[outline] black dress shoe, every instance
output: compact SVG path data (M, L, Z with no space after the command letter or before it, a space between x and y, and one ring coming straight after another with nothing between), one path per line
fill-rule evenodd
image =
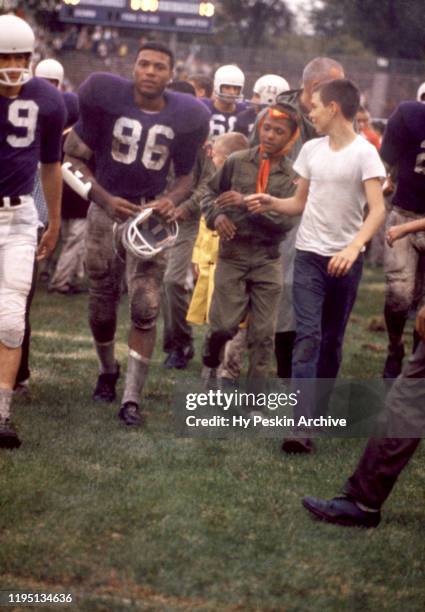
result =
M288 454L311 454L315 449L313 442L310 438L295 438L288 438L284 439L281 447L282 451Z
M115 401L116 397L116 385L118 380L120 376L120 366L118 362L116 363L117 368L115 373L104 373L99 375L95 389L92 395L92 399L95 401L111 403Z
M16 431L14 429L10 423L8 419L4 420L0 418L0 448L13 449L21 447L21 442Z
M123 404L120 409L118 414L118 418L124 422L127 426L136 427L141 427L144 423L144 419L139 410L138 404L134 402L128 401Z
M330 500L325 500L309 496L303 498L302 503L304 507L318 519L326 522L343 526L371 528L377 527L381 519L381 511L369 512L360 509L353 499L345 497L336 497Z

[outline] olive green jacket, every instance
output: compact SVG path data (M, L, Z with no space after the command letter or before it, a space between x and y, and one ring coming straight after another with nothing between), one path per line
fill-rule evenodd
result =
M231 206L224 208L215 207L215 200L221 193L231 190L237 191L244 196L254 194L256 190L257 176L261 160L261 156L258 146L231 154L222 167L212 178L208 184L208 189L201 201L201 208L206 220L208 229L215 229L214 223L216 218L220 213L224 213L232 220L236 227L236 234L234 240L250 241L254 244L262 244L267 245L278 244L289 230L296 224L298 217L291 217L273 212L257 214L250 214L246 206ZM278 164L271 168L267 188L267 194L281 198L292 196L295 190L294 182L296 175L292 168L292 164L283 156Z

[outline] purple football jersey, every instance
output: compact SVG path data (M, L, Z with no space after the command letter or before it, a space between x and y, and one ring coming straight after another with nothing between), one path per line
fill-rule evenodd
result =
M236 120L238 114L247 108L246 102L236 103L235 110L231 112L222 112L216 108L213 99L201 98L202 102L209 110L211 114L210 121L209 135L212 140L219 136L228 132L233 132Z
M67 113L66 123L65 127L68 128L72 126L77 122L79 114L79 106L77 93L69 92L62 93Z
M396 165L398 169L396 191L392 203L401 208L421 215L425 214L425 104L414 101L401 103L388 120L380 152L382 158L390 165Z
M0 96L0 197L7 197L31 194L34 188L34 183L38 162L47 163L53 163L61 160L61 139L64 126L66 113L62 95L56 88L44 79L33 77L30 81L24 84L18 96L13 98Z
M233 131L243 134L248 137L253 130L257 116L257 111L256 106L252 105L245 110L239 113L236 120Z
M109 73L94 73L79 88L80 117L74 129L79 136L94 153L96 181L110 193L138 203L141 198L152 199L162 193L165 187L171 161L177 177L190 173L193 167L199 147L203 144L208 135L209 112L202 103L192 96L170 91L164 91L165 106L160 112L145 112L134 103L134 82Z

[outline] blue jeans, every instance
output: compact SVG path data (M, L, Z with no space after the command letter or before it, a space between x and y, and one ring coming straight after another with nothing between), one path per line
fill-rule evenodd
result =
M296 321L296 338L294 348L292 366L292 375L295 385L298 379L336 379L342 358L342 349L345 329L355 301L363 267L363 258L361 254L347 274L341 277L331 277L326 270L331 258L309 252L297 250L295 259L293 293L294 306ZM297 412L307 417L313 416L316 402L312 383L304 385Z

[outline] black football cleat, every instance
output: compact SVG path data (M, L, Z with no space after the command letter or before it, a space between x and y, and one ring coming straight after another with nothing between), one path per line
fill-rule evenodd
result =
M134 402L128 401L123 404L120 409L118 414L118 418L125 423L128 427L142 427L144 424L144 419L141 413L140 413L138 404Z
M296 437L292 438L287 438L283 440L281 448L282 452L289 454L310 454L314 452L315 448L314 444L310 438L299 438Z
M9 449L15 449L21 447L21 441L19 438L17 433L11 425L8 419L5 420L1 419L0 422L0 448Z
M330 500L325 500L309 496L303 498L302 503L305 508L317 519L325 522L342 526L353 527L374 528L378 526L381 519L381 515L380 511L365 511L360 508L353 499L345 497L336 497Z
M118 380L120 376L120 366L118 362L116 363L117 368L115 373L104 373L99 375L97 382L96 387L92 395L92 400L99 402L104 402L111 403L115 401L116 397L116 385Z

